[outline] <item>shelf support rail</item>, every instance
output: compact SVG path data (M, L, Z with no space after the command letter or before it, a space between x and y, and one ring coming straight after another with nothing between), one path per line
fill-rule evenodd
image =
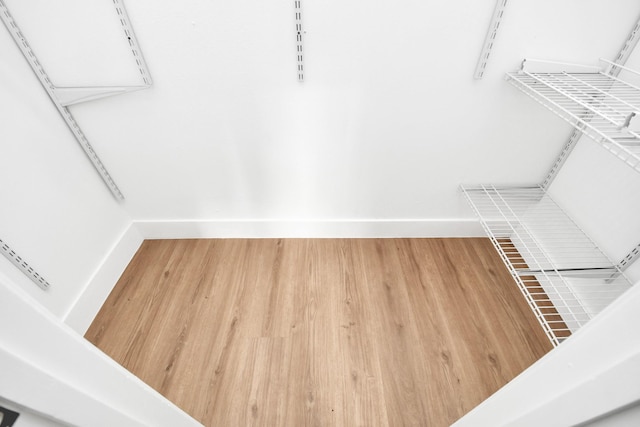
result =
M610 279L617 277L619 273L615 267L611 266L612 267L600 267L578 268L565 268L543 269L518 269L518 274L523 275L537 274L542 273L549 274L562 275L566 277L582 278L587 278L600 277ZM593 274L597 271L598 275Z
M135 60L145 87L150 87L153 83L145 60L134 32L122 0L112 0L120 21L121 25L130 47L133 56Z
M297 66L297 73L299 82L304 82L304 68L303 43L304 41L303 36L302 11L302 7L301 0L294 0L295 13L296 33L296 44Z
M0 252L4 256L22 272L34 283L43 290L48 290L50 286L49 282L46 280L37 272L5 242L0 238Z
M640 17L639 17L622 46L608 72L608 74L614 77L618 76L622 70L618 65L624 66L640 40ZM582 131L575 127L572 132L542 184L543 189L547 190L557 175L562 166L573 149L582 136ZM585 117L586 122L590 121L590 117Z
M497 0L487 33L483 45L480 56L478 60L474 74L474 79L481 79L483 76L488 63L488 60L495 42L497 35L506 7L508 0Z
M618 265L619 271L624 271L631 266L634 262L640 258L640 243L632 249L620 262Z
M90 87L57 87L53 84L6 6L4 0L0 0L0 18L9 32L64 121L111 193L117 201L124 201L124 196L67 107L70 105L148 88L152 85L152 80L145 61L140 50L122 0L112 0L121 25L144 84L136 86Z

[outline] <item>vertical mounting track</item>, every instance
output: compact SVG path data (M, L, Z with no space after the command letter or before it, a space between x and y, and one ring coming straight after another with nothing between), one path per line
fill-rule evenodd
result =
M617 266L622 271L624 271L638 259L640 258L640 244L639 244L631 250L620 262Z
M563 147L560 154L556 159L551 169L542 184L543 189L547 190L555 178L571 152L579 140L582 136L582 132L574 128L569 138Z
M51 285L39 274L21 257L12 249L0 238L0 252L38 286L44 290L47 290Z
M55 87L47 75L6 6L3 0L0 0L0 17L29 64L65 122L95 168L98 172L109 189L117 200L124 200L123 195L105 167L89 142L73 117L67 108L61 104L55 94Z
M551 169L543 182L542 187L547 190L557 175L560 169L575 146L582 136L582 132L574 128L571 134L562 149L560 154L555 161ZM615 59L613 64L624 66L640 40L640 17L632 29ZM617 77L622 70L618 67L612 66L609 70L608 74ZM585 121L589 121L588 116Z
M124 196L89 142L70 112L66 107L73 104L148 88L152 85L152 80L122 0L112 0L114 7L143 82L143 85L135 86L89 87L56 87L50 80L9 11L4 0L0 0L0 17L29 64L65 122L112 194L119 201L124 200Z
M125 8L121 0L112 0L122 27L132 52L145 86L148 87L152 85L152 80L147 66L136 38Z
M143 56L122 0L112 0L114 8L133 57L136 63L143 84L134 86L111 86L103 87L99 86L85 87L55 87L54 92L58 100L62 106L67 106L79 103L149 88L153 83L147 66Z
M474 79L480 79L482 78L488 62L489 57L495 41L499 27L505 11L508 0L497 0L496 3L491 21L485 38L483 46L476 68L474 75Z
M304 68L303 45L303 36L302 15L301 0L294 0L295 10L296 34L296 44L297 66L298 81L304 82Z
M616 57L613 62L616 64L622 65L624 66L640 40L640 18L639 18L629 35L623 46ZM620 72L620 69L614 67L611 71L610 74L614 76L618 76Z

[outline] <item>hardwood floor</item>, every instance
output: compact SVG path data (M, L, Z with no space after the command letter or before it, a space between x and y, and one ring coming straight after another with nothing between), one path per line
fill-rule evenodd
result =
M206 426L448 426L552 348L513 281L487 239L284 239L230 240L167 240L145 241L86 334L86 338Z

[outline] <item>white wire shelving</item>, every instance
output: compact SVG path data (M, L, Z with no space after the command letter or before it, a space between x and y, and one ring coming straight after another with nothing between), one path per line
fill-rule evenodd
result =
M542 72L528 70L530 61L524 60L522 69L516 72L507 73L506 78L511 84L573 125L578 130L593 139L640 173L640 97L640 88L615 76L622 70L628 75L638 76L640 73L609 61L601 60L604 65L600 70L578 71L562 71L562 64L552 63L551 68L557 68L561 71ZM564 64L571 68L570 64Z
M522 187L501 187L482 185L469 187L463 185L462 190L496 249L512 275L551 342L556 346L582 326L631 286L630 282L620 270L554 201L540 186Z

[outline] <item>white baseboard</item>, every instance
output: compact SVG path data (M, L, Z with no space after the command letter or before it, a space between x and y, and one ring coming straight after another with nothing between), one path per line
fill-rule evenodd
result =
M250 219L248 220L149 220L135 221L134 224L145 239L211 238L363 238L424 237L476 237L484 235L480 224L474 219L449 219L363 220L268 220Z
M143 237L133 223L121 236L113 246L83 290L71 307L63 317L64 322L83 336L86 331L102 306L125 269L143 242Z
M120 277L142 243L144 239L219 238L388 238L473 237L484 236L481 227L477 221L472 219L435 219L423 220L409 219L405 220L149 220L135 221L122 235L105 257L93 276L66 314L62 317L64 322L83 336Z

